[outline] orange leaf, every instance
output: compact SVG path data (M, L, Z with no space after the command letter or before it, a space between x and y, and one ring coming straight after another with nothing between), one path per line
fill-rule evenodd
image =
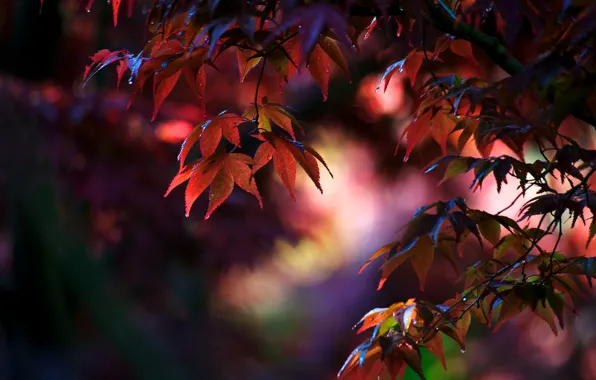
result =
M261 208L263 208L262 200L255 181L253 177L253 174L247 163L252 162L252 158L243 154L233 153L228 156L225 164L226 166L226 170L232 174L234 181L240 188L256 197Z
M197 160L190 163L183 168L181 168L179 172L174 178L170 184L164 196L165 197L175 188L189 179L192 171L194 167L199 161Z
M237 51L237 55L238 65L240 77L240 81L243 82L248 74L262 59L262 57L257 57L252 59L248 59L257 53L251 50L246 50L238 48Z
M257 171L269 162L272 158L275 152L275 148L269 141L264 142L258 147L254 157L254 161L253 172Z
M425 137L428 132L430 128L430 124L431 118L430 112L428 112L423 115L413 120L404 131L400 139L400 143L403 138L407 136L406 153L404 160L407 160L415 146Z
M410 251L406 251L398 255L389 258L387 262L382 266L381 271L382 271L381 278L378 285L377 290L380 290L384 284L387 280L388 276L398 267L406 261L410 256Z
M407 57L403 65L403 69L404 68L410 80L411 85L414 86L418 72L419 71L424 59L420 52L412 51Z
M209 218L215 209L218 207L229 197L233 190L234 186L234 179L231 171L226 170L226 166L223 166L217 173L213 180L211 184L209 196L209 204L207 212L204 218L205 220Z
M220 125L215 121L207 122L204 126L200 138L200 148L202 156L206 158L212 155L216 150L218 146L222 136L222 129Z
M329 79L330 73L330 60L329 56L325 54L322 48L317 45L316 44L309 57L307 66L311 74L319 86L321 90L323 97L323 101L326 101L328 96Z
M320 174L317 161L313 155L307 152L298 152L305 158L301 160L296 159L314 183L317 188L318 188L322 194L323 192L320 182Z
M268 104L260 108L265 111L270 119L279 126L283 129L287 131L294 140L296 139L294 133L292 125L293 121L297 122L288 112L277 106Z
M280 143L278 139L275 143L275 152L273 156L273 161L275 170L281 179L284 185L288 190L292 199L295 201L294 191L296 175L296 161L292 153L284 143Z
M200 125L195 127L183 142L181 146L181 150L178 156L178 160L180 164L181 169L186 159L186 158L190 151L192 147L200 137L203 131L204 125L212 121L208 121Z
M358 272L358 274L361 274L366 267L374 260L384 254L388 252L392 249L395 249L399 243L400 242L394 241L380 248L372 254L368 260L364 263Z
M222 159L217 159L215 160L203 160L193 168L185 193L186 214L187 218L190 214L190 210L193 204L199 196L213 181L222 163Z
M446 155L447 151L447 140L455 125L454 121L450 117L447 113L443 112L439 112L434 117L431 122L431 134L435 141L440 145L443 155Z
M158 74L154 76L154 109L151 121L154 121L159 110L163 102L173 89L178 80L180 76L180 70L178 72L161 80Z
M237 146L240 146L240 137L237 125L244 120L233 114L228 114L217 119L219 125L222 130L223 136L231 143Z
M333 175L325 161L321 155L311 146L307 144L303 144L304 148L304 150L308 152L313 155L316 159L322 163L327 170L331 177L333 178Z
M431 238L426 234L418 239L417 243L410 250L411 263L419 279L420 285L420 290L423 291L427 275L434 258L434 245Z

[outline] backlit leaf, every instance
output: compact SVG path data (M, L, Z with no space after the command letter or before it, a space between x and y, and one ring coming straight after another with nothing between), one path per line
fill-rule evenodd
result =
M493 219L486 219L488 220L481 221L478 225L479 230L483 237L494 245L498 243L500 239L501 228L500 223Z
M231 172L227 170L219 170L217 174L214 178L211 184L209 196L209 204L207 212L205 216L205 220L209 218L215 209L219 207L229 196L232 193L234 185L234 180L233 176Z
M213 181L218 172L220 167L223 163L221 159L213 160L202 161L194 167L191 173L185 193L186 215L188 217L193 204L197 199Z
M425 343L425 347L435 356L439 359L444 369L447 370L446 362L444 354L443 345L443 338L441 333L436 332L430 340Z
M151 120L154 121L159 110L165 99L170 93L173 89L177 82L180 76L181 72L179 71L174 74L163 79L159 78L159 74L154 77L154 108L152 118Z
M434 245L431 239L428 235L423 235L417 242L411 250L409 251L412 265L419 279L420 286L420 290L424 292L424 287L427 275L434 258Z
M330 70L330 59L329 57L320 46L316 45L312 51L309 57L307 65L308 69L313 77L320 88L323 96L323 101L327 100L329 84Z

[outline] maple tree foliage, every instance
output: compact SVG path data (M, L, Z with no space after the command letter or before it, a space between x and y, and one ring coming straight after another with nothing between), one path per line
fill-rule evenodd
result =
M406 160L421 142L430 137L440 146L442 154L427 166L426 173L443 170L441 183L469 172L474 173L470 186L476 192L487 178L493 177L500 193L503 183L518 182L519 195L509 208L532 188L538 194L520 207L518 219L469 207L461 197L420 207L404 227L401 238L376 250L361 270L382 258L380 288L395 269L410 261L423 289L435 257L443 256L458 272L465 240L476 239L479 250L490 251L490 256L461 271L461 292L439 304L413 299L370 311L361 319L358 332L370 331L368 338L352 352L338 376L344 378L375 379L387 373L394 380L409 366L423 379L420 349L426 348L446 366L443 350L444 336L454 340L465 350L465 339L472 320L495 329L528 308L547 323L555 335L578 300L579 289L574 277L586 276L589 286L596 275L595 258L568 255L558 249L564 225L589 224L588 248L596 232L596 193L591 187L592 176L596 171L596 151L570 137L563 127L570 120L596 127L595 54L596 4L590 1L478 0L352 0L340 1L258 0L240 1L156 0L149 14L147 28L153 35L141 52L102 50L93 55L84 75L86 81L108 65L116 64L118 83L127 76L132 87L131 102L149 79L153 79L154 117L180 78L184 78L203 107L208 85L205 66L217 67L217 59L225 50L236 50L240 82L253 70L259 74L253 102L241 115L225 111L197 126L183 143L178 157L180 168L165 195L184 183L187 216L197 198L209 188L208 218L237 187L253 195L262 204L254 173L270 162L293 200L298 165L321 192L320 165L331 171L314 148L299 141L301 126L292 110L258 94L265 67L276 72L282 86L304 67L312 76L327 100L331 65L336 65L350 81L349 54L357 54L361 35L365 39L378 29L397 30L397 37L408 41L410 50L404 58L388 66L378 87L385 90L397 71L405 73L416 96L412 119L401 136ZM458 59L477 66L489 60L507 75L473 75L438 67L446 59ZM249 135L261 142L253 157L242 152L240 135ZM530 36L531 46L522 57L513 49L517 40ZM509 147L513 155L491 156L497 140ZM538 149L542 158L528 163L524 153L529 145ZM463 156L464 148L473 144L478 155ZM121 1L112 0L115 25ZM554 235L556 242L547 248L543 238ZM200 158L187 161L192 151L200 152Z

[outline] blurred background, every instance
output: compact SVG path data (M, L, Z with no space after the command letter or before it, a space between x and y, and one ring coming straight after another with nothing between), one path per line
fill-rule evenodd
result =
M149 122L153 104L149 90L137 97L128 111L129 90L125 79L117 91L115 69L107 68L82 89L82 76L90 55L103 48L139 51L150 37L144 30L147 4L124 2L118 26L113 28L110 4L97 0L87 13L85 0L44 0L41 14L39 0L0 0L0 196L3 200L0 215L0 379L214 379L277 380L334 379L344 360L362 339L351 328L370 309L415 297L439 303L454 296L458 274L447 261L436 260L423 293L409 264L396 271L381 291L377 291L378 276L374 264L358 277L357 270L373 251L390 241L419 205L464 195L471 206L496 213L516 197L516 184L509 184L498 197L493 183L487 180L481 193L468 194L468 180L451 181L437 188L438 174L423 175L421 168L440 154L440 148L429 139L404 163L403 147L394 155L398 137L409 121L414 93L407 77L394 77L387 91L375 91L384 68L409 52L407 44L396 40L394 31L380 31L364 41L351 58L352 83L334 70L326 103L308 72L299 73L282 90L273 73L266 72L261 94L294 107L307 132L304 138L324 156L336 179L322 172L323 196L302 173L297 180L297 203L292 202L270 166L256 176L266 206L261 210L253 197L237 189L207 222L202 220L208 202L205 195L199 198L189 218L184 217L183 191L179 189L166 199L162 197L178 167L176 159L180 143L203 116L190 89L181 81L165 102L155 122ZM528 313L503 326L496 335L474 324L465 354L446 337L447 373L429 352L422 353L427 379L517 380L522 379L596 379L596 306L588 293L578 319L569 319L565 330L554 336L546 323ZM208 69L206 112L211 116L223 110L241 113L254 97L255 72L240 84L235 52L230 51L217 59L218 71ZM435 70L496 78L504 75L479 53L475 62L465 61L466 67L454 67L448 56ZM587 231L576 226L563 243L570 254L583 253ZM480 258L479 247L471 242L459 270ZM245 152L254 153L257 141L246 135L241 143ZM496 146L494 154L508 153L506 147ZM538 154L529 148L527 158L532 161ZM574 133L591 133L570 124ZM466 154L477 154L471 143ZM418 378L408 370L407 379Z

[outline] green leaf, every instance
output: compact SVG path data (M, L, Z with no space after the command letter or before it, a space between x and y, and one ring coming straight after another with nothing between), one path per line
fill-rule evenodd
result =
M586 245L586 249L588 248L592 240L596 234L596 217L594 218L593 218L589 228L589 234Z
M498 243L500 239L501 229L500 223L494 219L488 219L478 223L478 227L483 237L494 245Z
M462 174L470 170L471 168L470 166L474 159L467 157L460 157L450 162L443 177L438 185L440 185L454 176Z
M523 254L525 251L522 245L519 237L513 234L509 234L500 239L498 243L495 245L495 249L493 255L494 259L499 259L503 257L510 250L512 250L519 254Z
M534 311L534 313L547 323L555 335L556 337L558 334L554 318L555 314L549 305L544 302L538 302L538 304Z
M558 318L559 324L562 330L564 327L564 294L556 292L553 290L547 295L547 300L550 307Z

